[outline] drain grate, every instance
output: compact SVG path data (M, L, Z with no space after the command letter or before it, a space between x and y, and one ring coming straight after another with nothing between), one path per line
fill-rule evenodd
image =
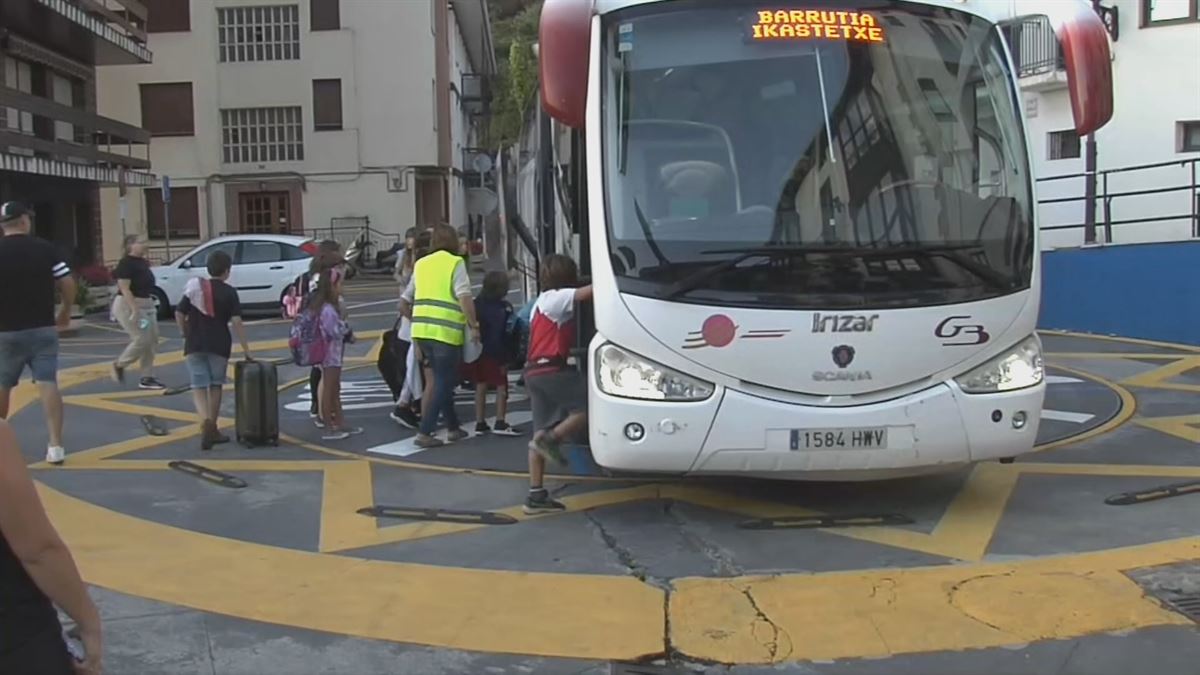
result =
M1195 594L1172 597L1164 600L1169 606L1190 619L1196 622L1200 622L1200 595Z

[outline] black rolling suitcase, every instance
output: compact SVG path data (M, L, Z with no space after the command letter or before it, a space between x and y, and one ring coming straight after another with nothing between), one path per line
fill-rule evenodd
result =
M257 360L236 362L234 370L235 384L235 417L237 442L247 447L270 445L278 446L279 436L278 374L275 363Z

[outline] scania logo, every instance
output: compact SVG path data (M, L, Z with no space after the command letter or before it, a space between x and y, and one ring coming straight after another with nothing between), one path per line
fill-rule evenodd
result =
M851 382L872 380L872 376L870 371L846 371L815 371L812 378L816 381L832 382L837 381L847 381Z
M846 345L840 345L833 348L832 353L833 361L836 366L843 369L849 366L853 360L855 355L855 351L853 347Z
M814 312L811 332L816 333L873 332L874 323L880 315L824 315Z

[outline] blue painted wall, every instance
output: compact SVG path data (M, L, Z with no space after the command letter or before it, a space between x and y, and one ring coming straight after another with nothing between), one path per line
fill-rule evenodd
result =
M1043 254L1043 292L1039 327L1139 338L1200 345L1200 242L1174 242L1049 251Z

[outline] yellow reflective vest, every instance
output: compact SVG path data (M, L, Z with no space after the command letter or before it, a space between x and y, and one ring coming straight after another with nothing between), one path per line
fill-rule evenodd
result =
M461 258L443 250L429 254L416 262L413 273L414 283L414 295L412 325L412 339L427 339L457 346L463 345L466 319L453 288L454 273L458 266L464 264Z

